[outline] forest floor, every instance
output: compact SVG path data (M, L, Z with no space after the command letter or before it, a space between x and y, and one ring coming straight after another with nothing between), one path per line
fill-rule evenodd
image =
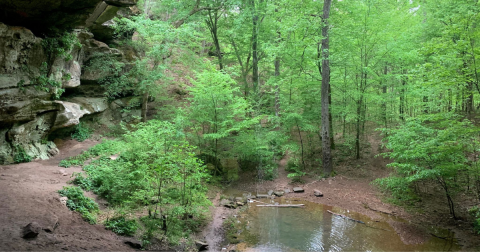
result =
M70 184L66 183L71 180L72 173L81 171L80 167L63 168L58 166L61 160L78 154L99 142L91 140L80 142L73 140L55 141L61 153L48 160L10 165L0 166L0 251L41 251L77 250L100 251L124 251L135 250L124 243L124 238L108 230L102 224L92 225L82 219L79 213L71 211L59 201L60 196L57 191ZM43 229L35 239L22 239L22 228L32 222L36 222L44 229L51 229L48 232ZM98 204L103 210L106 205Z

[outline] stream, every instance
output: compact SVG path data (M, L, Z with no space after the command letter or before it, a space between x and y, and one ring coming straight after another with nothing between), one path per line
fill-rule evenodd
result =
M259 203L249 203L236 218L240 228L236 235L240 242L237 246L237 250L242 251L283 252L306 251L455 251L461 249L454 237L454 233L447 230L432 229L423 235L424 239L416 242L406 242L412 244L405 244L401 237L393 227L392 223L409 225L406 221L390 215L382 214L382 220L375 221L366 216L338 208L290 198L278 198L274 199L258 199L266 204L306 204L301 208L258 207ZM331 214L327 211L344 215L365 223L360 223ZM400 231L405 238L414 235Z

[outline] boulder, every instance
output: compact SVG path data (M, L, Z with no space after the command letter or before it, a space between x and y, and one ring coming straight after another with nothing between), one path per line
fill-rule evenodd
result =
M257 194L257 196L255 197L260 198L269 198L269 195L267 194Z
M56 117L54 126L52 127L52 131L61 128L69 127L80 123L79 119L85 115L85 114L89 114L89 111L84 108L80 105L75 103L63 101L57 101L55 102L59 104L62 106Z
M269 190L267 194L270 196L275 192L273 190Z
M62 205L66 206L67 200L68 202L68 197L61 197L58 199Z
M283 191L275 191L273 194L278 197L279 197L283 196L285 192Z
M236 208L235 204L233 204L235 203L227 199L222 199L220 203L220 205L228 208Z
M70 75L70 79L66 80L63 81L63 88L72 88L76 87L80 85L81 67L78 61L73 61L71 62L70 62L65 66L66 70Z
M54 101L62 106L56 117L55 122L51 130L54 130L62 128L68 127L79 124L80 118L86 115L102 112L108 108L108 104L106 103L105 99L101 98L92 98L80 97L76 97L70 100L72 102L64 101Z
M6 133L6 139L0 139L10 143L4 146L11 146L13 152L17 151L12 146L20 146L24 150L26 154L35 159L40 159L45 160L59 153L59 151L54 143L46 140L53 121L55 117L55 112L49 112L39 116L34 120L23 124L19 123L14 124ZM0 149L0 156L2 149L4 150L7 148L5 147ZM8 161L3 163L9 163Z
M303 193L304 191L304 189L300 187L294 187L293 190L294 193Z
M124 238L124 243L135 249L142 249L143 245L142 247L142 242L137 240L133 238Z
M291 190L287 188L287 189L284 190L284 192L288 194L289 192L290 194Z
M26 239L36 238L42 229L38 223L37 222L33 222L31 223L30 223L22 229L22 237Z
M323 193L320 191L316 189L314 189L314 195L317 197L323 197Z
M204 251L208 249L208 243L202 241L196 240L195 243L198 250L199 251Z

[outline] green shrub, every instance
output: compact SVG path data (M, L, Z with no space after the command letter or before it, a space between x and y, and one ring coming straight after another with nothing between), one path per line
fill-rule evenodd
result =
M185 141L185 137L172 123L153 120L136 126L136 131L127 133L117 140L104 141L85 152L74 158L82 161L95 156L90 164L83 167L88 177L76 173L73 183L85 189L90 190L107 200L111 206L134 210L148 205L151 215L146 217L142 222L146 233L144 237L151 237L160 235L168 237L168 242L175 242L196 230L201 222L202 216L210 204L206 196L207 189L203 184L209 177L200 161L195 157L194 148ZM157 231L163 227L162 215L168 217L166 231ZM119 154L118 158L113 160L108 157L113 154Z
M14 161L15 163L19 163L30 162L32 159L32 157L27 154L26 153L23 147L19 146L15 146L15 150Z
M88 197L84 196L83 190L78 187L73 186L69 187L63 187L63 189L58 191L61 196L69 198L66 204L70 210L79 212L85 220L92 224L96 224L96 214L99 210L98 205L94 200Z
M80 142L82 142L90 137L92 130L80 122L77 126L76 124L75 130L72 134L71 137L76 140Z
M474 223L473 223L475 231L478 233L476 234L480 234L480 208L478 206L474 206L468 210L469 214L474 218Z
M387 165L394 168L397 173L393 176L376 180L377 184L391 192L393 196L399 199L409 199L411 188L429 181L433 182L444 191L451 216L456 219L454 196L462 186L456 176L470 167L469 156L474 155L478 144L477 140L479 129L475 127L471 121L463 120L460 116L450 113L435 113L407 120L403 125L389 130L386 139L388 152L381 154L395 161Z
M415 193L412 187L412 185L400 177L395 177L391 176L384 178L379 178L373 181L372 184L378 186L381 190L390 194L388 201L394 204L401 205L412 205L420 199Z
M124 218L126 217L121 216L120 217L116 217L108 220L105 222L105 227L110 230L111 230L117 234L122 235L129 236L133 236L135 233L138 227L136 220L128 220Z
M83 163L83 161L78 159L65 159L60 161L59 166L62 167L68 168L72 166L82 165Z
M91 179L84 177L82 173L73 173L72 176L74 176L74 180L71 182L74 184L81 187L83 189L87 191L88 191L92 190L93 186L93 183Z
M290 158L287 163L287 166L285 170L289 172L295 172L298 168L297 162L299 161L293 158Z

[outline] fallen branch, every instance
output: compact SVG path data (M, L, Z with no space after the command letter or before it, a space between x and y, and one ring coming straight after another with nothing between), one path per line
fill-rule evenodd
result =
M302 207L305 205L303 204L284 204L280 205L256 205L259 207Z
M326 211L330 213L331 213L331 214L339 216L345 219L346 219L357 222L362 224L366 224L362 221L358 220L348 217L344 215L335 213L329 210Z
M257 200L249 199L250 201L260 203L265 204L265 202L262 202Z
M449 238L445 237L438 236L432 233L428 233L431 235L437 238L446 240Z
M395 216L395 212L387 212L376 209L371 208L367 203L363 203L364 207L370 210L378 212L389 215Z
M362 221L354 219L344 215L335 213L330 211L331 210L327 210L327 212L332 213L330 214L336 215L345 219L347 219L358 223L363 224L367 227L375 229L377 229L385 231L390 231L382 228L380 228L371 226Z

